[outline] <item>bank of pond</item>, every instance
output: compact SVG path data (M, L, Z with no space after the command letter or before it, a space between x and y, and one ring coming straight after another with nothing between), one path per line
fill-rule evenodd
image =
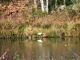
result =
M65 37L78 38L76 37L80 38L80 34L75 36L76 35L72 35L68 36L64 34L66 33L62 33L59 35L55 35L53 32L53 35L46 35L45 37L43 33L39 35L40 34L29 34L27 35L23 33L16 34L12 33L13 34L0 34L0 39L17 39L18 38L23 39L27 39L25 38L32 40L39 38L59 38L64 39Z

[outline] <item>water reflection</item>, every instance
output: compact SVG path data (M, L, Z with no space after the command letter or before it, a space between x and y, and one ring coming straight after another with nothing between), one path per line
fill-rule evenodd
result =
M50 39L42 39L42 42L38 42L37 40L19 40L21 39L9 40L10 39L6 40L0 40L0 59L6 51L9 50L4 56L4 60L15 60L15 58L13 57L18 56L16 57L22 60L80 60L80 40L77 38L72 38L74 39L70 38L65 38L65 40L62 39L62 40L58 38L56 39L52 39L54 38ZM16 52L17 55L15 55Z

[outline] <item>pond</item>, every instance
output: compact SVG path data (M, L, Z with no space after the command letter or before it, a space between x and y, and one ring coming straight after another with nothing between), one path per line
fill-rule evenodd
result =
M11 40L7 39L7 40L2 39L2 41L0 38L0 60L80 60L80 39L78 38L66 38L62 39L58 38L50 38L48 39L44 38L39 40L37 39L38 40L33 40L23 39L25 40L21 39L23 40L19 39Z

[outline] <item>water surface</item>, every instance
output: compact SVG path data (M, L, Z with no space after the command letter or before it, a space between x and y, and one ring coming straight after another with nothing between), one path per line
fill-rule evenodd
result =
M8 40L0 40L0 58L7 50L9 51L5 54L4 59L5 60L15 60L15 56L19 56L16 58L19 58L21 60L73 60L71 59L76 60L80 60L80 42L79 38L72 38L58 39L60 38L55 39L51 38L52 39L42 39L42 42L40 42L37 40L27 40L29 39L24 40L18 39L12 40L6 39Z

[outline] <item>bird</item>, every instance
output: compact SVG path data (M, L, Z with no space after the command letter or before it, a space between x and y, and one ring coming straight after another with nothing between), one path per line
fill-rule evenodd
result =
M36 41L41 42L43 41L40 39Z
M42 32L39 32L38 34L39 36L42 35Z

